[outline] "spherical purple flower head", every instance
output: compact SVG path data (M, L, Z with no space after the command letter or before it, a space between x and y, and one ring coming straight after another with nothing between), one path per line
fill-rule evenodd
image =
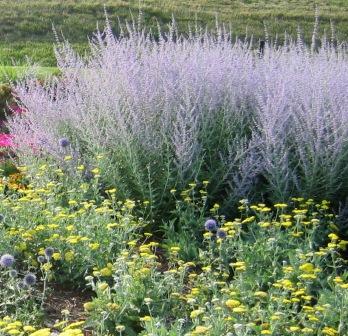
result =
M45 257L40 255L39 257L38 255L37 261L42 264L43 263L47 262L46 261L46 258Z
M50 259L54 253L54 249L51 247L47 247L44 252L47 259Z
M9 272L10 277L15 278L18 276L18 273L15 269L11 269Z
M2 267L6 267L8 268L12 266L15 260L13 256L9 254L5 254L1 256L0 260L0 264Z
M23 279L23 284L27 286L31 286L35 285L35 284L37 280L36 276L32 273L29 273L25 275Z
M216 233L216 236L221 239L222 239L226 238L227 234L225 230L221 229L218 229Z
M205 223L204 225L206 230L209 231L215 231L217 228L217 224L216 220L212 219L208 219Z
M70 144L69 140L66 138L61 138L59 141L59 145L63 148L65 148L69 146Z

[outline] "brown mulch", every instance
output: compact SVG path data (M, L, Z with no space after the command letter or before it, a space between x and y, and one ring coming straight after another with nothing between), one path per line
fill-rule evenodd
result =
M83 306L84 303L90 301L92 296L92 292L86 291L79 291L78 289L74 289L56 285L52 287L44 307L47 318L47 325L52 325L58 320L62 320L63 316L61 312L64 310L68 310L70 313L68 317L70 321L76 321L83 320L86 318Z

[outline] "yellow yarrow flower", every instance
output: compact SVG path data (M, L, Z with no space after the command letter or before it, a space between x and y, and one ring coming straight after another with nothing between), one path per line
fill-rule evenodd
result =
M105 282L101 282L103 283L99 283L97 286L98 289L102 291L104 291L110 286Z
M242 221L241 223L244 224L250 223L254 221L255 220L255 216L251 216L247 218Z
M241 304L241 302L237 300L231 299L229 301L228 299L225 303L225 304L228 308L232 309L236 307L239 307Z
M89 246L91 249L92 250L97 250L100 246L100 244L98 243L90 243Z
M147 322L148 322L152 321L152 317L150 316L145 316L143 317L142 318L141 316L140 321Z
M45 329L41 329L34 332L29 335L31 336L50 336L51 334L51 332L49 328L43 328Z
M52 258L55 260L61 260L61 254L59 252L55 252L54 254L53 252Z
M243 313L247 311L247 310L244 306L241 306L234 308L231 310L235 313Z
M190 314L190 318L193 319L194 319L203 314L204 312L204 310L200 309L196 309L198 310L193 310Z
M307 263L303 264L298 268L302 271L306 273L313 273L315 268L314 269L314 265L310 263Z
M277 208L282 209L287 207L288 205L284 203L278 203L273 205L275 206L273 207Z
M110 268L106 267L102 269L101 268L100 273L101 275L107 277L112 276L112 270Z
M296 332L301 330L301 328L297 326L290 326L289 329L290 332Z
M254 294L254 296L260 297L264 298L268 296L268 293L267 293L263 291L256 291Z
M193 332L192 333L193 335L206 334L210 329L209 327L201 326L197 326Z
M84 310L87 311L92 311L94 309L94 305L95 306L93 302L87 302L83 304Z
M322 329L322 333L325 335L330 336L334 336L338 335L338 331L336 329L329 327L325 327Z
M26 332L34 332L36 330L33 326L27 325L23 327L23 330Z
M332 233L328 235L328 239L329 237L332 241L336 241L340 238L334 233Z
M73 251L69 251L65 253L65 260L69 262L71 262L74 258L74 253Z
M64 328L64 331L67 330L76 328L81 326L85 324L85 321L77 321L79 322L74 322L70 324Z

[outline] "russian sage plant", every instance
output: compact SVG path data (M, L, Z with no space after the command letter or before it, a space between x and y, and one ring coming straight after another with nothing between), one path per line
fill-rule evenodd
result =
M196 31L185 37L176 35L174 26L157 40L150 34L133 26L116 38L107 22L106 30L96 33L90 44L91 53L87 58L76 54L67 42L59 43L56 48L57 62L62 74L60 78L53 78L44 84L28 77L15 87L19 103L27 112L15 116L8 124L14 135L19 159L23 161L34 156L51 156L60 161L65 152L60 146L59 139L68 139L70 150L87 162L96 153L104 153L104 183L118 187L118 192L125 197L151 200L158 208L168 208L168 191L173 188L181 189L190 182L208 179L210 183L210 194L217 199L225 198L230 205L242 197L285 200L291 195L315 196L338 199L348 191L348 150L347 146L348 126L348 68L346 48L343 44L335 47L324 41L320 48L308 48L301 43L286 42L283 46L273 46L267 43L262 55L251 48L251 44L234 38L223 28L214 33Z

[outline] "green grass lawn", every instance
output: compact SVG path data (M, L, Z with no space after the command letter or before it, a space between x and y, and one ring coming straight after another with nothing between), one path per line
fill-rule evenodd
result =
M26 66L11 66L5 65L1 66L0 64L0 83L5 83L9 80L15 80L19 79L24 76L27 71L28 71L28 67ZM44 78L49 75L55 75L59 73L59 71L56 67L40 66L38 67L33 69L35 74L38 78Z
M320 33L327 31L330 35L330 19L334 22L339 39L348 39L348 0L319 0L315 1L303 0L221 0L217 1L213 0L141 0L140 4L145 22L147 26L155 27L157 19L163 26L169 22L173 13L181 31L187 30L188 23L196 18L200 24L214 25L216 14L221 22L230 23L236 35L243 36L247 30L249 35L252 34L257 38L263 37L265 24L271 37L279 33L279 39L285 31L295 36L299 25L306 40L310 39L313 26L315 2L320 7ZM76 0L58 1L29 0L25 1L16 0L10 1L0 0L0 63L5 64L12 64L13 60L20 63L26 62L26 56L43 65L50 66L55 64L53 51L54 35L52 31L52 25L80 50L85 50L87 38L95 30L97 22L101 28L104 22L104 13L103 4L105 4L110 19L116 31L117 16L122 20L130 18L132 12L136 18L139 7L139 0L121 1L123 0L109 1L105 0L85 1Z

